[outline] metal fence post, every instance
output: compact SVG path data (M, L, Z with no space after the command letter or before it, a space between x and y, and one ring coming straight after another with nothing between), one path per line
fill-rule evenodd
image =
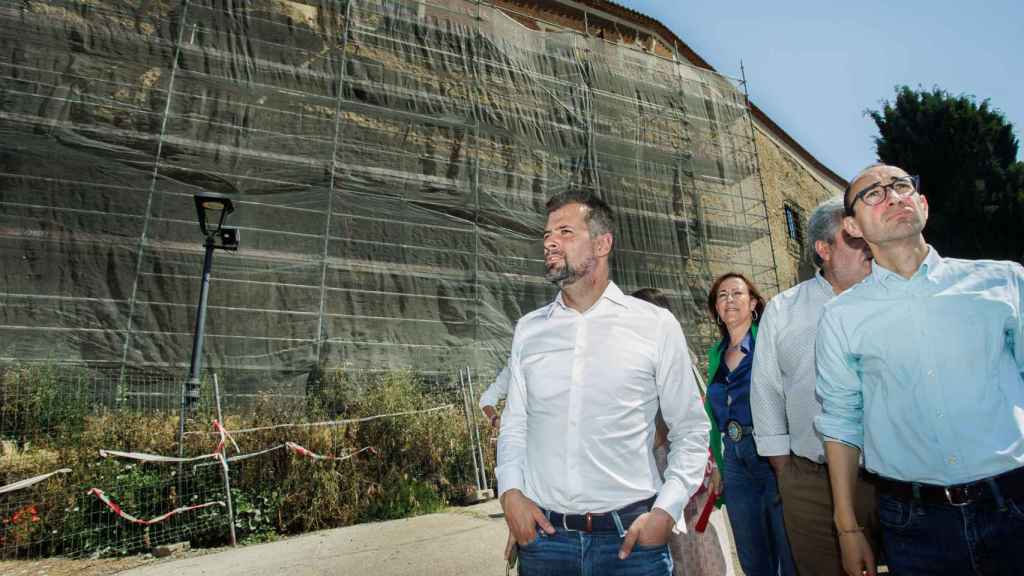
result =
M237 546L237 542L235 524L235 518L233 508L233 503L230 485L228 461L225 453L227 448L226 443L220 454L225 492L226 503L228 512L230 529L230 540L232 546ZM221 401L218 378L215 372L213 378L215 400L218 422L222 428L224 424L222 414Z
M480 474L481 486L484 491L488 490L486 461L483 451L479 428L479 418L475 417L476 412L471 412L474 416L472 419L473 427L475 434L475 441L476 447L479 457L481 468ZM470 367L466 367L467 379L470 394L471 410L475 407L478 401L472 379L471 371Z
M470 443L469 447L473 462L475 475L475 482L479 491L483 489L480 482L481 466L478 462L478 456L474 440L471 410L469 406L469 400L466 382L461 368L459 371L459 378L460 390L462 394L464 414L466 418L467 433L469 437Z

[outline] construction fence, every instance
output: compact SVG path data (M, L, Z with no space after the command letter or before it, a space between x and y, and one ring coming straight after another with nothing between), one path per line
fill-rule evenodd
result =
M198 546L260 541L300 532L437 511L447 505L472 502L480 490L493 486L494 433L473 404L481 391L468 369L447 379L404 372L351 376L343 373L327 375L303 397L237 394L214 375L204 381L204 394L190 418L180 451L177 443L181 380L131 380L129 401L110 402L110 391L122 382L80 367L12 366L0 371L0 468L0 559L52 556L108 556L145 551L162 544L189 541Z

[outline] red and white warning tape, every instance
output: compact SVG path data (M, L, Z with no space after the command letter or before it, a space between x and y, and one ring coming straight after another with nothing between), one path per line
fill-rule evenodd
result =
M368 446L356 451L340 457L319 455L293 442L286 442L285 446L294 453L306 457L318 460L326 460L343 461L351 458L360 453L367 451L376 452L372 447Z
M253 453L247 454L237 454L229 458L223 453L226 442L230 440L237 452L241 451L231 435L218 420L213 421L214 432L220 436L218 443L212 453L188 458L167 456L136 452L126 452L101 449L99 452L101 457L112 457L130 459L144 462L175 463L194 462L204 460L215 460L226 469L229 463L251 458L284 448L289 450L298 455L318 460L326 460L343 461L349 459L362 452L369 451L376 453L372 447L365 447L355 452L342 456L328 456L317 454L293 442L289 442ZM204 466L216 464L210 463L195 465L193 469ZM427 411L438 410L447 406L442 406Z
M0 487L0 494L17 491L28 487L43 481L57 474L65 474L73 471L69 468L63 468L52 472L26 479L4 486Z
M124 512L120 506L112 500L103 491L98 488L92 488L86 493L97 496L103 503L117 515L131 523L141 525L152 525L162 522L175 515L182 513L206 508L214 506L226 506L223 501L215 501L202 504L180 507L170 511L160 516L150 519L141 519Z
M178 463L191 462L208 459L218 459L222 458L224 447L229 438L237 449L237 445L220 423L220 422L214 419L213 424L215 432L221 437L213 452L208 454L192 457L174 457L152 454L136 452L126 452L101 449L99 453L101 457L108 458L112 457L135 460L145 462L170 463Z
M358 454L367 451L376 454L376 450L372 447L368 446L344 456L326 456L317 454L293 442L289 442L256 452L247 454L242 454L225 458L224 462L231 463L244 460L263 455L281 449L287 449L298 455L319 460L328 460L343 461L349 459ZM198 464L194 468L212 465L215 463Z
M118 458L135 460L145 462L172 463L191 462L200 460L218 458L218 453L207 454L195 457L183 458L165 456L145 453L133 452L123 452L112 450L101 449L99 453L102 458Z
M246 454L241 454L227 458L225 460L229 463L248 459L272 452L286 447L282 444L266 449L257 452Z
M232 431L233 435L262 431L288 428L330 426L337 426L352 423L360 423L385 418L417 414L424 414L453 408L456 404L447 404L427 409L407 411L383 414L358 418L347 419L306 423L291 423L260 427L241 429ZM210 434L206 432L186 432L185 435Z
M214 425L218 432L220 432L222 439L222 444L225 437L228 441L229 439L235 450L237 454L241 452L241 451L237 443L231 435L222 425L218 420L214 420Z

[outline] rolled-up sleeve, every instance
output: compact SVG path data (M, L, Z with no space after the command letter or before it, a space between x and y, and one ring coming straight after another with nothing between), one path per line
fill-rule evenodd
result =
M663 509L676 520L676 530L685 531L685 525L682 509L702 483L708 457L708 444L710 425L703 407L684 335L678 322L669 312L659 315L659 359L656 377L662 415L669 429L670 450L668 456L668 465L665 471L665 482L658 494L654 506Z
M786 402L782 375L778 360L777 326L778 308L770 302L760 325L752 367L750 400L757 450L761 456L778 456L791 454L790 439L786 408Z
M845 336L834 313L827 307L819 323L816 341L816 364L817 380L816 389L822 403L822 413L815 418L815 427L824 436L826 441L835 441L862 449L864 440L863 413L863 387L860 375L851 361L852 356Z
M499 496L510 489L523 490L527 451L526 447L527 435L527 394L520 362L520 348L518 338L514 338L512 350L507 368L508 374L508 394L505 409L502 415L501 426L497 444L497 465L495 471Z

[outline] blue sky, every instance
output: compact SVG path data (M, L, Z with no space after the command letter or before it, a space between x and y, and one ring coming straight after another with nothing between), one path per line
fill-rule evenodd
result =
M875 159L876 126L864 113L865 109L880 109L882 100L893 100L895 85L939 87L953 94L972 94L1005 114L1019 140L1024 136L1024 2L995 0L970 3L941 0L830 2L804 0L762 1L617 0L621 4L659 20L723 74L739 78L742 59L752 101L827 166L846 179Z

